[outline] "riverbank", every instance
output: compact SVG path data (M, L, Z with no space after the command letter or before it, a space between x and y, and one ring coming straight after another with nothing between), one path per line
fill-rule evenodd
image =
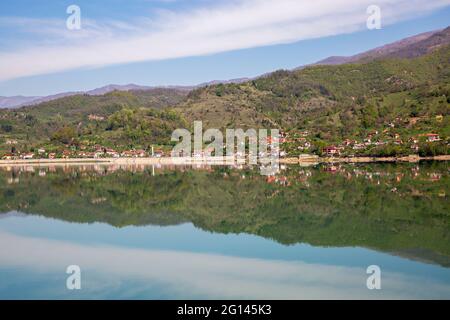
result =
M36 166L71 166L95 164L114 165L188 165L195 164L222 165L245 164L244 160L238 161L232 158L217 158L213 157L203 158L172 158L168 157L156 158L149 158L108 158L90 159L83 158L61 159L38 159L0 160L0 166L21 166L25 165ZM322 163L363 163L386 162L409 162L432 161L450 161L450 155L441 155L443 156L425 157L414 156L398 157L318 157L314 156L295 158L283 158L279 159L279 164L297 164L312 165Z

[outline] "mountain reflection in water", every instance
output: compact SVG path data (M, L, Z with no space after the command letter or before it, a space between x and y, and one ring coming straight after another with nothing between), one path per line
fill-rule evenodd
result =
M365 267L357 264L338 268L330 264L354 259L369 263L374 259L392 259L404 273L384 272L393 287L381 297L414 297L415 287L406 284L414 269L426 274L435 274L435 284L429 293L433 297L450 297L450 240L449 173L447 163L434 163L414 164L324 165L309 167L287 166L276 176L260 176L258 168L240 167L169 167L133 166L121 167L97 165L57 167L0 167L0 219L0 257L0 274L13 274L9 267L35 264L47 272L60 265L70 264L74 259L93 269L99 269L118 274L124 267L129 277L160 278L156 283L173 280L174 284L197 285L198 294L180 293L180 297L208 297L286 298L319 297L366 297L365 280ZM93 246L86 242L101 234L109 241L107 247ZM409 288L409 295L395 294L394 286ZM325 274L334 276L329 282L320 284ZM156 288L151 297L166 297ZM187 271L184 276L177 274L181 266ZM130 229L130 226L144 226L149 229ZM246 283L247 287L239 290L239 281ZM315 257L311 264L303 262L309 257ZM136 241L137 234L148 240ZM129 297L117 292L113 297ZM423 268L438 268L426 273ZM39 252L40 260L36 262L35 252ZM7 297L0 286L0 296ZM299 285L309 292L299 291ZM213 246L220 242L221 249ZM170 245L177 238L178 244ZM361 282L361 289L355 284Z
M0 169L0 212L7 213L13 211L50 217L66 221L86 223L102 222L119 227L130 225L174 225L190 222L197 228L217 233L247 233L271 239L282 244L308 243L314 246L354 246L370 248L448 267L450 263L450 209L448 199L448 168L446 163L426 163L421 165L410 164L333 165L310 167L288 166L277 175L267 177L259 175L257 168L239 167L160 167L132 166L124 167L96 165L57 167L13 167Z

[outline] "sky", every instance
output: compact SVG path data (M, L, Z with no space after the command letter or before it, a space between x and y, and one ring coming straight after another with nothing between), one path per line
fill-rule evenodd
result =
M193 85L213 80L222 80L255 76L279 69L289 69L317 61L332 55L351 55L419 33L448 27L450 19L450 0L194 0L17 0L0 2L0 96L27 95L46 95L69 91L89 90L109 84L170 85ZM366 9L373 4L380 8L381 29L368 30L366 22L370 15ZM69 29L66 22L73 18L73 12L66 12L71 4L80 7L80 29Z

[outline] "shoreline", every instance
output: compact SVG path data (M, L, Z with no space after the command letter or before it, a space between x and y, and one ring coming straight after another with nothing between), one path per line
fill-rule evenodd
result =
M147 158L103 158L99 159L87 158L53 159L33 159L25 160L21 159L15 160L0 160L0 167L9 166L44 166L53 165L65 166L69 165L73 166L82 165L174 165L196 165L200 164L213 165L223 165L246 164L247 160L242 160L208 157L210 158L171 158L167 157L157 158L145 157ZM358 163L407 162L414 163L422 161L450 161L450 155L440 155L442 156L424 157L415 156L395 157L341 157L337 158L331 157L315 157L315 156L296 158L279 158L279 164L306 165L313 165L321 163L326 163L330 164L339 163Z

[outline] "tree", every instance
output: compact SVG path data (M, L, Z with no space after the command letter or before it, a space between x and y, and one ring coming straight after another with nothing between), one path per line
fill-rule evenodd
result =
M8 133L12 131L13 129L12 125L8 124L2 124L1 126L1 130L6 133Z
M52 136L52 140L60 142L64 144L69 144L73 142L76 136L76 132L74 128L65 126L67 127L65 127L61 128L54 132Z

